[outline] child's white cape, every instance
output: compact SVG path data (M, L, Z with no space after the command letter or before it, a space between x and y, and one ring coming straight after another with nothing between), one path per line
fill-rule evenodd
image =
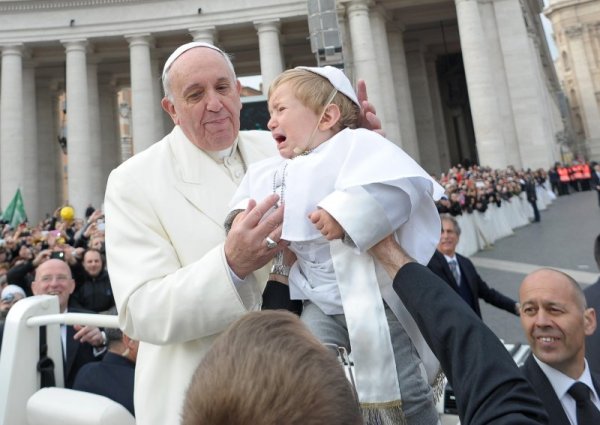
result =
M416 324L392 288L392 281L365 252L384 237L393 232L403 248L420 263L426 265L433 254L439 240L441 224L434 202L445 192L415 161L397 146L374 132L362 129L345 129L315 149L310 154L289 159L279 157L271 158L252 164L231 203L231 209L245 208L249 198L260 200L275 192L281 195L281 183L285 181L283 196L285 205L282 238L289 241L310 241L322 236L306 216L320 206L335 217L356 245L356 250L338 241L332 242L330 248L348 327L352 348L358 392L361 403L377 403L400 398L396 373L391 373L385 365L395 364L382 299L384 299L409 334L424 363L428 381L433 384L439 370L439 363L425 342ZM360 208L349 208L353 198L360 197L363 186L381 183L402 189L410 198L410 211L407 221L397 229L392 228L390 217L395 206L372 203L362 203Z

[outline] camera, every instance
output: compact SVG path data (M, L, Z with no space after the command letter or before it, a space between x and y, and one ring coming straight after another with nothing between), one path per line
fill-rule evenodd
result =
M53 259L57 259L64 260L65 254L63 251L55 251L51 253L50 258Z

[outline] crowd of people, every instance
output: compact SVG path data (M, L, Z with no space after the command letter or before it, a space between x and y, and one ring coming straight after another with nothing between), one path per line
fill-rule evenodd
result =
M3 312L28 295L58 295L61 312L78 311L120 315L121 332L88 326L67 326L62 350L67 353L65 386L103 394L120 402L144 424L183 423L263 424L286 423L437 423L437 415L429 415L441 369L455 390L460 419L469 424L555 423L580 425L600 422L599 378L585 360L585 338L594 335L596 318L575 281L560 272L544 268L525 277L517 302L489 288L467 258L455 253L461 230L454 217L501 206L518 195L531 204L533 222L540 221L538 198L555 196L550 175L544 171L493 170L479 166L455 167L438 179L446 194L438 199L438 184L417 173L388 176L383 167L364 169L365 178L356 181L357 167L341 181L316 178L309 190L321 190L329 202L316 204L306 191L293 186L292 168L326 152L337 135L381 129L363 83L356 94L337 73L316 67L308 79L323 78L331 84L302 95L302 90L275 90L269 96L271 132L239 132L240 85L229 57L213 45L194 41L178 48L168 59L161 74L165 96L160 104L176 124L170 134L113 171L108 181L104 212L90 207L81 220L59 210L38 225L3 226L0 258ZM479 297L519 317L534 353L522 372L480 318ZM253 177L253 165L278 153L285 159L283 167L238 209L230 203L246 172ZM342 368L322 367L336 358L320 344L333 336L335 348L353 349L355 380L347 380ZM363 359L378 360L389 394L373 378ZM313 291L321 278L338 290L323 296L298 290L298 284ZM424 249L419 233L427 223L439 242ZM356 271L374 284L361 291L350 291ZM261 308L288 309L302 315L303 323L288 313L247 313ZM406 338L411 358L397 358L399 334ZM291 205L301 205L305 228L290 219ZM343 101L355 110L352 127L343 123ZM373 346L353 338L353 331L373 336ZM412 400L408 381L426 384ZM429 217L415 223L407 204ZM326 395L311 387L315 381L328 382ZM294 355L302 353L315 362L299 365ZM397 208L386 207L389 195L399 196ZM373 256L389 276L375 273ZM365 153L351 152L358 168ZM319 172L325 177L334 164L325 165ZM315 106L309 106L316 95L325 95ZM401 375L406 360L408 378Z

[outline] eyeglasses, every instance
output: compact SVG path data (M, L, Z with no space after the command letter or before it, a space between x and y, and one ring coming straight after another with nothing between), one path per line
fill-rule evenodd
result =
M39 280L44 283L50 283L54 280L55 280L60 283L66 282L70 279L68 276L64 275L55 275L57 276L49 275L43 275Z

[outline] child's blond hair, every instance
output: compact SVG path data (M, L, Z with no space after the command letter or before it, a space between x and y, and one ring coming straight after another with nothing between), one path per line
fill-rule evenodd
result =
M294 91L295 96L300 100L303 105L309 108L317 114L321 114L334 87L325 77L310 71L296 68L285 71L281 74L271 83L268 94L269 99L277 88L288 82ZM360 111L358 105L339 91L334 97L331 103L337 105L340 111L340 117L334 128L336 132L346 128L357 128Z

